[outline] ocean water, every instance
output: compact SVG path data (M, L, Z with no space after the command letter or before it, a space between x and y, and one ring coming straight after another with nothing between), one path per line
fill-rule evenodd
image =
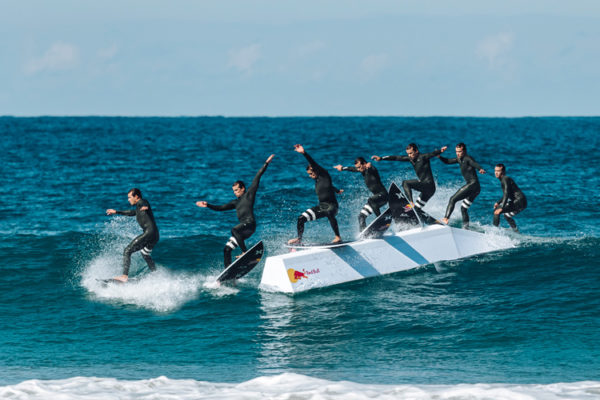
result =
M600 155L600 118L101 118L1 118L0 154L4 172L0 178L0 398L208 398L283 399L600 398ZM292 296L259 290L262 263L234 287L218 287L212 282L222 268L222 249L236 220L234 212L215 212L194 206L199 199L222 204L232 199L231 184L239 178L249 183L268 155L277 154L262 179L255 209L259 227L249 243L264 239L267 256L287 252L282 243L294 236L298 214L317 203L313 181L305 175L305 159L292 150L300 142L322 166L351 165L356 156L403 154L406 143L417 142L424 153L447 144L450 157L459 141L467 143L469 152L489 173L481 177L482 192L469 210L474 228L484 232L488 241L503 244L500 251ZM96 280L120 274L122 249L141 231L133 217L106 217L106 208L128 209L127 190L137 186L151 203L162 238L152 254L160 270L148 276L139 252L133 256L132 273L144 275L138 282L120 287L102 287ZM493 176L493 166L501 161L528 198L529 207L515 218L522 234L491 226L493 205L501 196L500 184ZM330 170L335 184L343 189L338 217L343 238L350 239L358 233L356 217L368 194L359 175ZM442 217L449 197L464 183L458 168L431 161L439 189L424 209ZM383 162L376 164L385 184L415 177L410 163ZM305 236L319 240L332 239L326 220L308 223ZM458 206L450 224L461 226Z

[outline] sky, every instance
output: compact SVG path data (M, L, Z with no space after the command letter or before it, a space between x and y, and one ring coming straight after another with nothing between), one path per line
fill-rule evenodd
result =
M412 1L394 0L301 1L275 0L178 0L166 1L0 0L0 115L25 116L56 115L185 116L483 116L600 116L600 1L596 0L468 0Z

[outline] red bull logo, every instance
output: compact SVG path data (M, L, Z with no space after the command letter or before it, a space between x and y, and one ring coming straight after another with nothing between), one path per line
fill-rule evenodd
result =
M408 204L404 206L404 211L407 212L411 211L412 207L410 204Z
M310 271L303 269L300 271L290 268L287 270L288 276L289 278L292 283L295 283L302 279L308 279L309 275L318 273L321 271L318 269L314 269Z

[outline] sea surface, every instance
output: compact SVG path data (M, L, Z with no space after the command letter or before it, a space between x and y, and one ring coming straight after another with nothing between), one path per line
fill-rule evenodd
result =
M2 162L0 214L0 398L23 399L70 398L351 399L463 399L600 398L600 118L236 118L1 117L0 122L0 158ZM237 221L234 212L216 212L194 205L200 199L221 205L233 199L232 183L240 178L249 184L270 153L276 156L261 180L255 210L259 228L248 243L265 240L266 256L286 253L283 242L295 236L296 216L317 203L313 182L305 172L306 160L292 149L297 142L332 174L335 185L343 189L338 217L343 238L352 239L358 233L357 214L369 195L360 175L332 170L335 164L352 165L356 156L403 154L407 143L416 142L424 153L448 145L446 156L454 156L455 143L466 142L469 153L489 172L480 176L482 191L470 209L473 228L485 234L488 241L503 244L500 251L295 295L272 293L258 289L263 263L233 287L220 287L212 283L222 268L223 247ZM141 274L137 283L104 287L96 280L120 274L123 248L141 231L133 217L104 215L107 208L128 209L127 190L138 186L153 208L161 237L152 254L160 271L148 275L140 253L133 255L132 275ZM494 164L501 162L527 196L529 207L515 218L522 234L514 234L503 220L500 228L492 227L492 206L502 195L499 181L493 177ZM458 167L431 160L439 189L424 209L441 218L449 198L463 183ZM409 162L376 162L385 185L415 177ZM305 236L317 242L333 238L326 219L308 223ZM459 204L449 222L460 228Z

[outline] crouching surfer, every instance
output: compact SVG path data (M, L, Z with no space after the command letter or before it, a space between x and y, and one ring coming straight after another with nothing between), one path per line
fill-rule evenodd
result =
M135 206L135 210L118 211L113 209L107 209L105 214L110 215L118 214L128 216L135 216L138 223L143 230L143 233L135 238L125 249L123 255L123 274L112 279L127 283L131 259L131 255L135 252L140 251L150 270L155 271L156 269L155 264L151 256L152 251L159 239L159 232L155 222L152 210L148 201L142 198L141 190L134 188L128 192L128 202L133 206Z
M519 232L516 224L514 220L514 216L524 210L527 206L527 199L523 193L516 184L512 178L506 176L506 169L504 164L497 164L495 167L495 176L500 180L503 192L503 196L501 200L494 204L494 211L493 224L498 227L500 223L500 214L503 214L513 231Z
M232 258L231 256L232 250L239 246L242 252L246 252L247 248L244 242L256 231L256 221L253 211L256 193L259 186L260 180L274 156L272 153L268 158L263 165L254 178L250 187L246 188L244 182L240 180L236 181L232 187L233 193L237 198L224 205L212 205L205 201L200 201L196 202L197 207L207 208L216 211L236 210L237 216L240 223L231 229L231 235L224 248L224 265L226 269L231 263Z

